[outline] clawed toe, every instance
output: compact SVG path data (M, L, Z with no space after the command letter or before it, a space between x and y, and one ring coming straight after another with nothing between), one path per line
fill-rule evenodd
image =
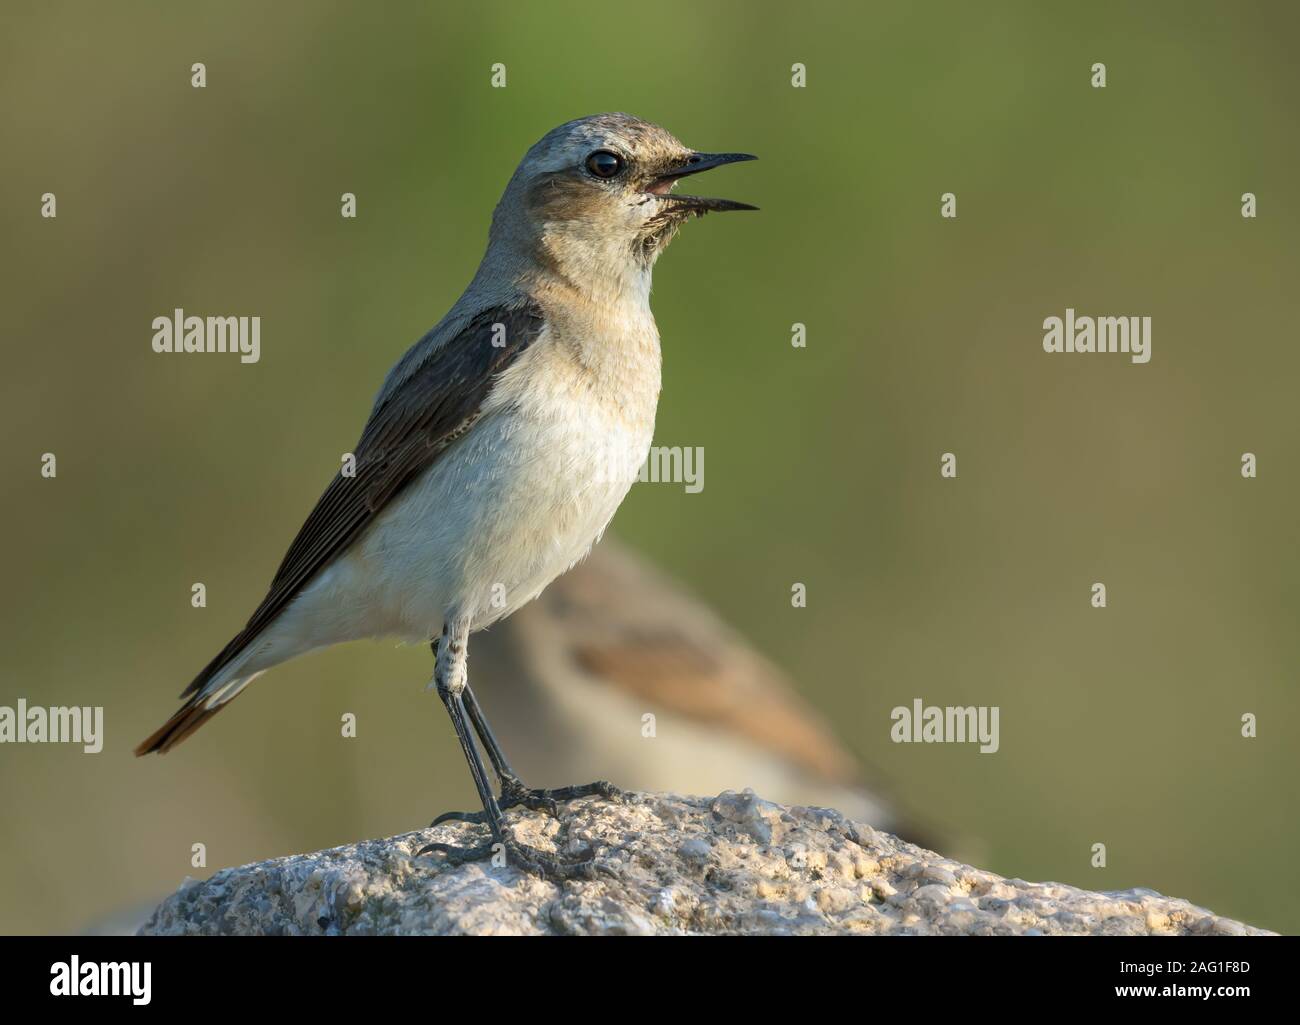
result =
M624 792L607 781L596 781L588 784L548 789L528 789L518 779L508 779L503 785L500 806L503 810L510 807L523 806L533 810L545 811L553 817L558 817L558 802L593 796L597 796L621 804L626 796Z
M489 826L496 837L505 832L506 838L466 847L442 843L431 843L420 849L416 856L434 853L445 855L445 863L453 866L504 854L505 863L550 880L593 879L599 874L613 875L612 870L595 862L592 852L573 860L562 860L551 854L519 843L512 838L499 817L495 825L485 811L451 811L439 815L431 824L431 828L451 820ZM511 772L501 774L501 797L492 804L501 811L516 807L523 807L559 818L561 802L594 796L622 804L628 795L607 781L550 789L529 789Z
M596 866L594 860L594 852L588 851L585 856L573 861L562 861L558 858L543 851L510 841L507 845L507 855L509 862L534 874L553 881L572 879L590 880L596 876Z
M616 803L622 803L626 796L622 790L605 781L597 781L589 784L551 789L529 789L518 783L509 782L503 787L498 806L503 811L516 807L524 807L530 810L543 812L556 819L560 816L559 802L593 796L598 796ZM457 821L481 825L489 823L486 814L481 811L451 811L440 814L430 824L430 828L449 821Z
M562 881L572 879L592 880L598 874L612 874L608 869L593 862L594 852L589 851L586 855L573 861L563 861L553 855L509 839L503 842L492 841L474 846L463 847L442 843L429 843L417 851L417 856L434 853L443 854L448 865L456 866L494 856L500 851L504 851L506 863L525 871L552 881Z
M534 811L541 811L554 818L559 818L559 803L545 791L525 788L520 784L507 783L503 787L499 805L503 811L515 807L524 807Z
M574 799L592 796L598 796L615 803L624 803L627 797L625 792L607 781L598 780L588 784L563 788L558 791L550 791L552 795L564 799Z
M440 853L445 855L447 864L455 866L463 864L490 856L493 852L494 844L488 843L467 847L459 847L455 845L443 843L429 843L416 852L416 857L432 853Z
M449 821L459 821L476 824L487 824L486 814L481 811L451 811L440 814L430 824L429 829Z

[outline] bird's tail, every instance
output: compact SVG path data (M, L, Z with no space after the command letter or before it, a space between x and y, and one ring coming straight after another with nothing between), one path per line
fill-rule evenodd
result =
M251 645L231 659L225 650L200 673L181 696L186 699L183 705L157 730L137 746L134 753L139 756L155 752L165 753L190 735L223 708L260 674L260 670L250 671L246 664L252 652Z

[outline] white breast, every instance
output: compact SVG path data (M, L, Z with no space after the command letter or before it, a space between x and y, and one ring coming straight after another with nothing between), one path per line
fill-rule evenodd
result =
M315 580L281 619L302 650L342 640L393 635L418 642L437 635L445 619L468 614L473 629L484 627L534 598L552 580L585 556L612 518L649 452L659 385L657 335L653 339L653 359L635 353L620 362L615 373L593 373L576 360L574 347L548 330L503 374L473 429L387 506L359 541Z

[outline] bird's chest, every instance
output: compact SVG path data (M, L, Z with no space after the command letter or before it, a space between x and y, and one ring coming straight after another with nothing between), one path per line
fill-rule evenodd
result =
M463 525L462 564L474 583L466 590L476 594L487 581L506 583L507 602L496 608L479 606L479 621L508 613L582 558L602 533L638 475L651 445L660 378L657 336L623 354L575 349L573 339L544 335L500 377L482 424L461 444L459 455L469 478L450 483L460 494L473 494L474 517Z
M552 491L559 504L573 506L576 512L589 503L595 510L611 501L616 506L637 476L651 445L660 386L659 342L651 320L650 326L580 338L559 335L541 340L532 366L520 366L531 383L516 394L512 409L521 447L534 453L524 457L539 464L549 483L534 479L529 486L534 491Z
M651 354L640 347L627 359L576 361L565 339L546 338L546 332L500 376L477 424L393 505L381 528L369 534L363 555L407 583L385 591L420 594L420 600L389 610L391 619L416 634L451 608L470 616L477 626L485 626L535 597L550 581L581 559L606 527L643 465L651 442L659 387L657 336Z

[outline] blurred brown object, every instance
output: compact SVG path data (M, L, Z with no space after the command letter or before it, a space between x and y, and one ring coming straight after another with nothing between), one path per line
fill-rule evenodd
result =
M476 637L470 673L486 712L517 769L531 787L603 778L630 789L701 794L751 787L778 803L834 807L848 816L920 843L932 831L915 829L881 793L783 673L698 600L623 545L607 537L586 561L551 584L541 597ZM654 716L652 736L646 736L648 714Z

